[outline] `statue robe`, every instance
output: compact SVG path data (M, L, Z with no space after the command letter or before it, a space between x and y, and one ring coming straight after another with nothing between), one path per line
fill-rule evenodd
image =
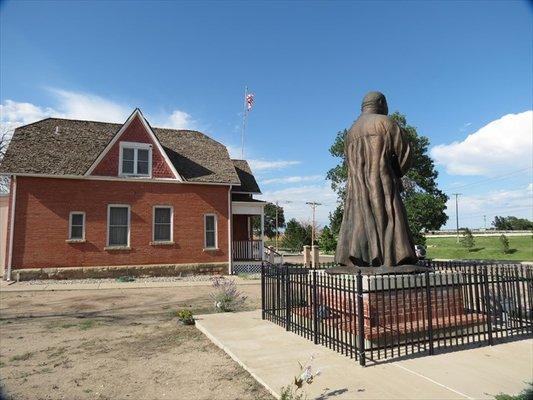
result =
M348 133L345 142L345 151L348 173L344 211L335 258L336 262L343 265L365 267L394 266L408 264L417 263L412 237L408 225L406 211L400 196L402 189L401 177L409 170L411 158L410 146L399 125L386 115L367 113L363 113L355 122Z

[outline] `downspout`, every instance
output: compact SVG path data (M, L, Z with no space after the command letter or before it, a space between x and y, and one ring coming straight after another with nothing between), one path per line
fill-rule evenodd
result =
M232 185L229 185L228 194L228 272L231 276L232 272L232 203L231 199Z
M16 175L12 175L12 186L11 188L12 192L10 210L10 227L9 250L9 256L6 276L4 280L11 281L11 276L13 256L13 251L14 229L15 214L16 196Z

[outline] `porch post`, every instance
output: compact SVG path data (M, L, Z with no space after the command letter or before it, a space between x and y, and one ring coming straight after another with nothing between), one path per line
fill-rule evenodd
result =
M264 262L264 205L262 205L261 208L261 258Z

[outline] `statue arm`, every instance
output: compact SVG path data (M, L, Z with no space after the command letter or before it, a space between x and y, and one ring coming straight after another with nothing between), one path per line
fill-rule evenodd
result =
M392 128L392 148L395 155L396 155L400 171L400 177L406 174L411 166L412 155L410 143L407 139L406 133L398 126L395 122Z

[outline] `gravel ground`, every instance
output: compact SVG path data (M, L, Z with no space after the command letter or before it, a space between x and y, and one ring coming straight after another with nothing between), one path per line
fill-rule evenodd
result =
M202 275L192 275L194 276L177 277L173 276L165 277L135 277L133 281L142 283L153 282L211 282L217 279L225 279L229 278L224 276ZM58 280L51 279L47 280L34 280L24 281L24 283L31 285L45 285L62 284L60 285L69 284L84 284L107 283L113 283L118 281L114 278L107 278L93 279L89 278L87 279L80 279Z

